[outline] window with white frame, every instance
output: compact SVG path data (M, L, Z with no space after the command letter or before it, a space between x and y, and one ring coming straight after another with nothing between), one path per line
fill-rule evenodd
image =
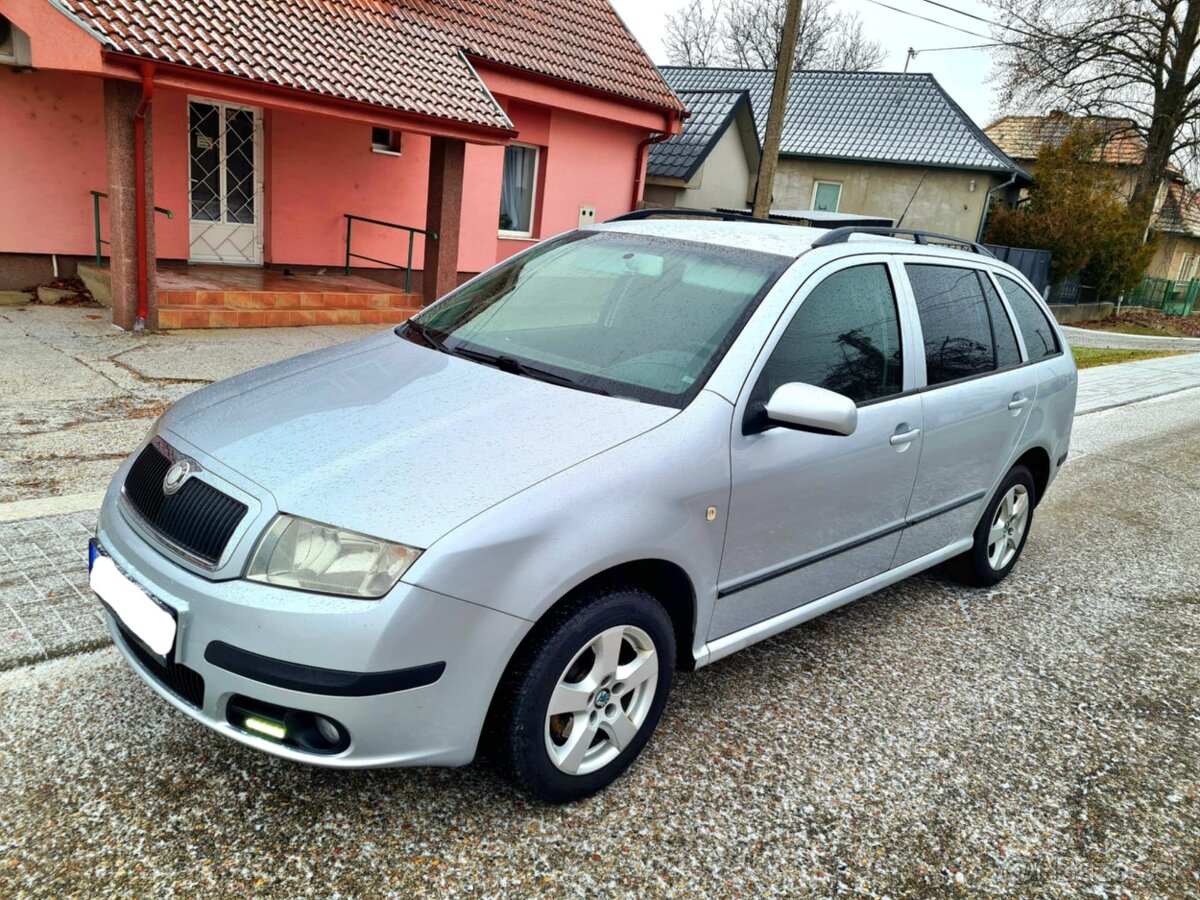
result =
M371 131L371 148L373 152L391 155L401 155L401 132L392 129L381 127L373 127Z
M1190 281L1194 279L1196 273L1197 265L1200 261L1200 256L1189 254L1185 254L1182 259L1177 281Z
M814 182L814 187L811 208L815 210L831 212L838 212L842 183L818 180Z
M499 230L502 235L507 235L527 237L532 236L539 154L536 147L514 144L505 147L503 166L501 198L499 214Z

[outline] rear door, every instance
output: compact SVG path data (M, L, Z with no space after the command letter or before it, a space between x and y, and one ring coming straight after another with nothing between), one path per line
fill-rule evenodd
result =
M898 271L882 257L865 256L832 264L816 272L799 292L769 338L739 400L731 442L732 496L716 604L708 638L715 639L775 616L886 571L895 552L916 473L921 440L920 397L912 390L911 342L893 290ZM805 382L848 396L858 404L858 426L849 437L777 426L764 428L756 413L776 388L789 382Z
M894 564L899 565L932 553L972 533L987 497L1007 470L1036 399L1038 381L1034 367L1025 365L1010 317L987 273L971 266L936 262L926 258L907 260L903 267L917 314L925 362L918 376L924 424L923 447L907 518L909 524L901 537Z

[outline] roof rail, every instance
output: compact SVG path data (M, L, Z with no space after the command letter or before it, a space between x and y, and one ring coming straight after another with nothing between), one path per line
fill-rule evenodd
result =
M606 221L606 223L626 221L633 221L660 218L666 219L679 218L711 219L729 222L736 222L740 221L764 224L781 224L767 219L756 218L743 213L724 212L716 210L706 210L682 208L665 208L657 209L647 208L620 215Z
M833 229L818 237L811 245L815 248L846 242L853 234L871 234L885 236L911 236L915 243L925 245L932 242L963 246L978 254L995 257L990 250L976 242L947 235L919 230L872 226L851 226Z

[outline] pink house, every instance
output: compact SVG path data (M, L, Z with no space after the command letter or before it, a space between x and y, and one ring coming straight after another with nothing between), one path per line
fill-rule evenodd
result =
M398 321L460 282L544 237L631 210L640 199L648 143L679 131L683 107L605 0L0 0L0 289L17 289L103 256L102 278L111 283L114 322L123 327L183 327Z

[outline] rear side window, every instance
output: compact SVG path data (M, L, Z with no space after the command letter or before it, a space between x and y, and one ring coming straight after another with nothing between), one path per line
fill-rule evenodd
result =
M766 400L782 383L803 382L839 393L860 403L898 393L902 390L902 363L898 314L893 288L885 264L870 264L842 270L827 277L808 294L777 344L756 387L756 396Z
M977 270L976 274L982 288L992 326L996 353L996 367L1001 369L1021 364L1020 350L1012 324L993 285L984 273Z
M1029 293L1016 282L1004 276L998 276L999 283L1005 294L1023 336L1027 352L1031 361L1036 361L1057 355L1062 351L1053 328L1042 311L1040 306Z
M993 294L993 301L998 315L994 316L977 269L915 264L905 266L912 287L922 328L926 362L926 381L931 386L986 373L1019 362L1012 328Z

